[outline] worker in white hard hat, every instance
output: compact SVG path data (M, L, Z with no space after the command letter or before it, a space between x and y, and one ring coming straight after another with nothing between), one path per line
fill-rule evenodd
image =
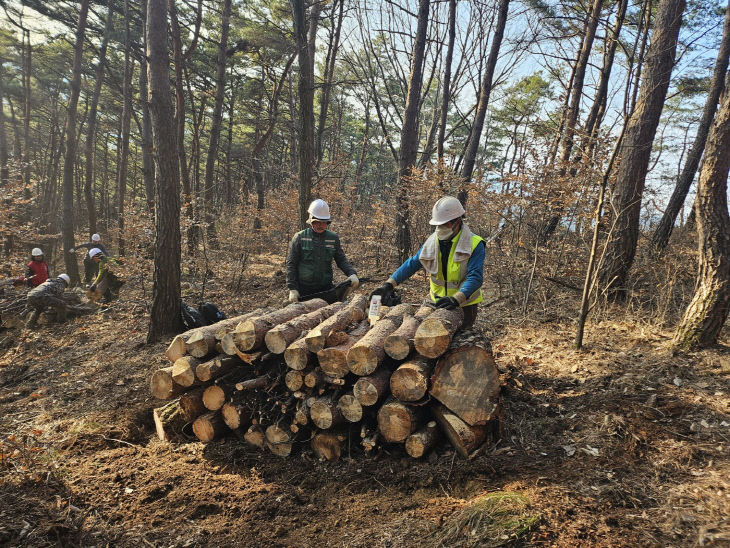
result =
M430 275L430 300L438 308L454 309L460 307L464 309L464 327L469 327L474 323L477 313L477 304L482 301L481 286L483 282L483 267L485 256L485 244L482 238L472 233L464 220L465 210L457 198L447 196L438 200L432 208L432 219L428 223L436 228L415 255L406 260L383 285L376 289L371 295L381 295L384 303L394 295L394 288L423 267Z
M80 244L74 248L68 249L69 253L74 253L81 248L86 248L87 252L84 257L85 283L89 284L93 278L97 277L98 271L98 264L91 260L89 253L90 250L95 248L100 250L105 256L110 256L109 252L102 242L100 234L96 233L91 236L91 240L86 243Z
M32 249L30 262L26 264L27 269L25 275L19 277L14 280L14 285L21 285L25 284L33 288L40 285L49 279L49 270L48 265L45 261L43 251L37 247Z
M43 283L29 291L27 297L27 307L31 310L26 322L26 327L30 328L34 327L40 314L47 308L54 308L56 312L56 320L61 323L66 319L67 309L66 303L63 299L63 293L70 283L70 277L64 273L56 278L52 278L47 280Z
M116 259L104 254L100 248L92 248L88 253L91 261L93 261L98 271L96 278L93 280L89 288L92 297L96 298L103 295L103 301L107 303L116 298L119 290L124 283L111 269L112 266L118 265L124 262L123 258Z
M348 261L341 246L339 236L327 228L332 221L328 204L323 199L315 199L308 208L309 217L307 222L311 227L297 233L291 240L286 263L287 271L287 286L289 290L288 303L306 299L310 295L333 289L333 273L332 264L333 260L351 283L350 289L355 289L359 284L357 273Z

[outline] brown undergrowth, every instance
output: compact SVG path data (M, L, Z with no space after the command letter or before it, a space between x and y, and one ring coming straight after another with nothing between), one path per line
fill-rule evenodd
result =
M572 349L577 292L568 285L580 284L579 260L563 252L562 267L555 269L555 248L539 248L536 282L528 289L530 246L510 248L496 241L490 242L480 325L490 333L504 388L504 438L476 458L465 462L444 443L425 460L413 461L397 446L385 446L373 457L366 457L354 443L340 463L317 462L303 445L292 458L282 459L254 450L233 437L207 446L192 439L166 444L155 439L150 410L158 404L148 394L149 374L163 363L164 344L145 345L151 266L145 245L132 248L124 273L128 282L112 307L61 325L43 323L37 331L14 329L0 332L5 341L0 360L0 546L59 546L417 546L421 545L604 546L724 546L730 542L730 350L724 346L673 356L666 348L691 283L691 265L638 259L636 296L628 304L598 304L587 327L584 351ZM264 305L278 306L285 296L284 255L294 224L278 233L250 230L251 209L222 219L218 247L208 246L184 261L184 298L190 302L210 299L230 315ZM370 235L382 233L382 245L357 239L356 226L339 227L346 250L361 273L375 278L363 288L366 293L387 277L393 266L391 231L385 215L373 214ZM425 281L418 275L401 287L407 301L421 300ZM4 263L5 270L14 270L24 257L19 250ZM145 244L144 215L139 221L137 241ZM671 287L671 295L653 291L652 286ZM508 501L513 504L498 507L487 501ZM522 313L525 294L528 298L527 314Z

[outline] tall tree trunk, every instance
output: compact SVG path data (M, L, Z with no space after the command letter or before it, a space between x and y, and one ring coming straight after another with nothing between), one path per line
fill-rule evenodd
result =
M183 83L183 79L185 58L183 54L175 0L169 0L168 4L170 12L170 26L172 38L175 75L175 107L174 122L177 134L177 150L179 159L183 198L188 205L186 209L186 215L192 219L194 215L191 184L185 149L185 103ZM197 29L199 29L200 23L196 21ZM191 44L191 53L193 47Z
M490 51L482 80L476 115L470 136L461 175L464 183L470 182L473 174L476 158L492 87L492 81L505 28L510 0L500 0L498 7L498 19L494 29ZM460 201L465 205L468 197L465 185L458 195Z
M91 98L88 117L88 126L85 156L86 162L86 174L84 188L90 234L97 233L97 221L93 187L95 167L95 146L98 102L104 79L104 66L108 44L113 26L113 0L109 0L107 4L107 15L103 37L99 52L99 58L94 77L94 87Z
M8 154L7 141L5 129L5 119L3 99L3 83L4 75L2 70L2 66L0 64L0 186L6 186L9 182Z
M74 237L74 168L76 157L77 139L76 128L77 108L81 84L82 57L89 4L89 0L82 0L76 32L70 95L68 105L65 129L66 141L63 176L63 219L62 223L63 253L66 269L66 273L70 276L72 286L80 282L76 256L66 251L75 246Z
M133 61L130 57L131 42L130 37L130 25L129 0L124 0L125 31L124 33L125 53L123 92L122 128L121 133L122 138L120 164L117 183L118 193L118 201L117 205L118 215L118 254L122 257L125 253L124 226L124 204L126 196L127 178L129 159L129 141L132 104L131 91L131 83L133 72Z
M298 140L299 152L298 156L299 172L299 191L300 225L303 229L308 217L307 209L311 199L311 191L315 156L314 147L314 110L313 106L314 94L313 59L310 54L310 49L307 34L305 0L290 0L293 18L294 33L298 56L299 70L298 84L299 102Z
M221 24L221 35L218 50L215 99L205 171L205 212L207 231L211 238L211 246L216 240L213 213L216 186L214 179L222 121L222 111L225 94L227 47L231 8L231 0L223 0L223 8Z
M561 142L562 147L559 162L558 183L560 195L565 188L564 179L567 173L574 142L575 132L578 119L586 71L599 21L603 0L593 0L593 4L590 12L587 16L581 48L577 60L572 85L569 91L570 99ZM556 201L554 214L550 217L544 230L544 237L552 234L557 227L564 208L564 196L559 196Z
M448 111L451 93L451 75L453 54L456 32L456 0L449 0L449 21L448 34L449 34L446 58L444 68L443 95L442 100L439 129L437 140L437 161L443 162L445 136L446 130Z
M333 33L328 50L325 66L325 72L323 82L320 93L320 110L316 138L316 146L317 168L320 164L323 156L323 151L322 142L325 129L329 105L337 55L339 48L341 30L343 21L345 0L340 0L335 0L332 10L333 15L332 19ZM337 6L337 1L339 1L339 10L337 22L334 22L334 11Z
M153 142L151 120L148 98L148 65L146 56L143 56L140 65L140 100L142 112L142 132L141 136L142 154L142 169L144 181L146 202L148 211L154 212L155 180L155 171L153 155ZM147 50L146 41L146 26L147 0L141 0L141 5L144 41L144 49Z
M617 292L623 289L634 258L638 239L641 203L652 145L663 107L673 67L678 35L686 0L660 0L650 46L647 51L646 70L636 106L629 120L619 154L620 160L616 169L616 186L613 200L615 221L605 252L605 261L599 274L603 286Z
M400 263L406 260L411 252L411 242L408 193L409 184L408 178L411 174L417 158L420 96L423 78L423 68L430 10L430 0L419 0L418 20L411 61L411 68L401 134L400 143L397 202L396 225L397 229L396 242Z
M148 342L154 342L162 335L178 332L181 326L180 313L180 221L179 166L175 132L170 132L173 122L173 116L169 77L170 61L167 40L167 0L148 0L146 36L149 79L149 102L151 111L156 168L155 209L155 254L153 280L153 299L149 329L147 338Z
M232 153L233 129L233 123L235 111L235 89L237 86L232 82L230 97L228 108L228 125L226 149L226 154L224 174L225 196L225 204L231 204L234 202L234 198L232 176L232 163L231 159Z
M24 151L22 172L24 181L26 185L30 185L30 172L31 150L30 126L32 91L31 83L32 65L32 47L30 39L30 30L25 30L23 34L24 40L26 45L23 51L23 66L24 110Z
M703 153L709 130L717 108L717 104L721 94L725 88L725 76L730 55L730 8L726 8L722 39L715 65L710 91L707 98L695 139L671 197L658 226L654 233L651 244L655 251L661 251L666 247L673 229L675 221L690 188Z
M725 93L720 108L707 138L706 152L699 179L696 203L699 249L699 262L695 293L674 335L673 346L680 348L714 345L727 318L730 305L730 218L728 214L727 191L728 172L730 168L730 93Z
M620 0L616 17L610 36L607 40L599 82L593 104L584 124L584 136L581 146L581 151L576 163L582 159L586 161L592 156L593 149L606 107L607 102L608 86L614 62L616 48L619 42L620 32L624 22L627 8L628 0Z

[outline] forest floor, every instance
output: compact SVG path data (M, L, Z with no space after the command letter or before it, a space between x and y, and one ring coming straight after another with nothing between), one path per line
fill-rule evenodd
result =
M505 410L503 439L472 460L463 460L445 443L424 460L409 459L400 447L386 447L370 458L354 446L340 462L318 462L306 448L286 460L259 451L232 437L206 446L196 440L162 444L153 432L152 409L160 404L149 395L148 378L163 362L167 341L146 346L147 319L143 289L130 278L119 299L106 310L59 325L43 324L36 330L0 330L0 545L17 546L473 546L730 546L730 348L724 345L675 357L666 350L671 333L620 312L604 313L588 326L584 351L574 351L573 301L548 316L512 319L514 305L504 302L482 310L479 322L493 337L493 348L502 375ZM225 288L210 279L206 297L230 314L266 304L280 305L286 293L280 268L259 257L260 265L249 265L243 278L244 297L225 298ZM406 294L416 299L423 287L421 279L406 284ZM484 506L487 494L499 504ZM469 521L463 508L476 510Z

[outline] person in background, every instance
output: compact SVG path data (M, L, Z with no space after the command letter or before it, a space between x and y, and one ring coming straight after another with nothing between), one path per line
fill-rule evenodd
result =
M386 282L374 291L371 295L381 295L384 299L393 295L395 287L423 268L430 274L430 299L437 308L455 309L462 306L464 313L463 328L473 325L477 315L477 304L482 301L483 268L485 256L485 242L481 237L472 233L464 219L465 211L458 199L448 196L437 201L432 210L432 218L428 223L436 228L415 255L407 259L391 276Z
M310 227L295 234L290 243L286 264L287 286L289 290L288 303L294 303L310 295L333 289L333 274L332 263L333 259L351 283L350 289L358 288L359 280L355 270L348 261L341 246L339 236L328 229L331 219L328 203L321 199L316 199L308 207Z
M93 278L97 276L98 272L98 263L92 260L90 256L90 251L95 248L100 250L105 256L109 257L110 253L101 241L101 236L97 232L91 236L91 242L80 244L74 248L68 249L69 253L75 253L75 251L81 248L86 248L87 250L84 259L85 283L89 284Z
M99 292L103 297L103 301L107 303L118 297L118 290L124 283L110 269L110 267L118 265L124 262L122 258L116 259L106 255L98 248L92 248L88 253L90 258L95 264L98 271L97 275L88 290L93 293Z
M44 257L43 251L39 248L33 248L31 252L31 260L27 265L27 270L24 276L20 276L14 280L14 285L20 285L25 284L32 288L38 287L49 279L49 269Z
M67 306L63 299L63 293L70 283L70 277L65 273L55 278L49 279L29 291L27 297L27 307L32 310L26 321L26 327L30 329L36 325L39 316L45 309L50 307L55 309L56 313L56 319L59 323L65 321L67 312Z

